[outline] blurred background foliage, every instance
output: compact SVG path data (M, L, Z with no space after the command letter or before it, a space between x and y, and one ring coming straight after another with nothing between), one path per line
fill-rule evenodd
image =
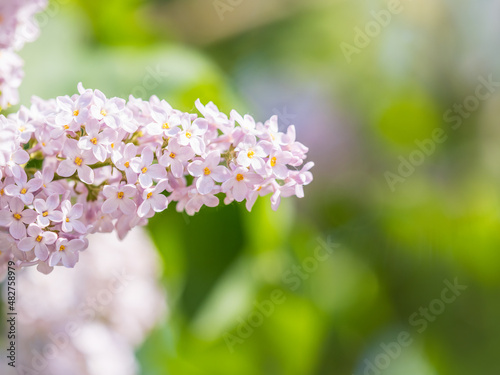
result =
M348 62L339 46L344 42L354 45L355 27L363 29L373 17L370 12L387 9L387 2L371 0L244 0L240 1L186 0L53 0L48 11L39 18L43 25L41 38L21 51L26 63L26 79L20 91L25 105L32 94L47 98L75 92L79 80L87 87L101 89L108 96L159 96L184 111L194 111L194 100L214 101L224 112L234 108L264 120L277 113L281 130L295 123L299 140L309 146L315 180L306 189L306 198L285 200L277 212L271 211L268 198L261 198L250 214L242 204L203 210L193 217L177 213L173 207L150 221L149 231L162 256L170 314L137 353L144 374L274 374L292 375L365 374L365 362L384 352L380 344L395 341L400 331L409 331L414 342L380 373L414 375L499 374L500 366L496 356L500 347L500 306L499 157L498 91L472 111L456 130L442 116L474 92L481 76L500 80L498 1L402 0L403 12L393 15L389 24ZM417 150L416 141L430 138L435 128L442 128L448 137L392 192L383 173L397 173L401 160ZM419 334L408 318L440 296L447 279L469 287ZM226 342L227 334L237 336L241 323L257 310L255 304L267 300L275 288L283 292L285 301L231 352ZM334 252L293 289L286 278L294 266L301 266L328 237L336 244ZM217 6L226 5L224 13Z

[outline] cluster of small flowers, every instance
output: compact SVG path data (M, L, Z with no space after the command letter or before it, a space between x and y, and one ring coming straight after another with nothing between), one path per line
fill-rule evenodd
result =
M2 371L2 375L14 374L49 375L135 375L141 372L134 354L156 325L168 317L166 294L161 284L161 259L147 233L141 228L134 228L123 242L117 242L113 237L106 234L97 234L89 238L89 250L72 272L59 268L48 277L30 268L16 274L16 286L21 292L16 297L16 372ZM6 313L8 298L5 287L0 308L2 314ZM0 369L8 369L9 360L4 354L0 358ZM7 348L7 335L1 335L0 345Z
M42 272L50 272L55 265L74 267L80 251L86 248L88 233L116 231L121 239L133 227L146 224L149 217L167 208L168 202L177 201L177 210L193 215L204 205L215 208L219 203L218 193L225 193L224 204L246 200L246 207L250 211L258 196L271 194L272 209L277 209L282 196L303 196L303 187L312 181L312 161L302 166L308 149L295 140L295 126L289 126L286 133L279 132L276 115L265 123L256 123L250 115L242 116L233 110L228 118L212 102L205 106L198 100L195 105L203 117L175 110L165 101L153 96L148 102L131 96L128 102L120 98L107 98L102 92L85 89L79 84L79 94L46 101L34 97L31 108L22 107L18 113L0 118L0 226L9 230L0 241L2 251L10 253L20 266L37 265Z
M48 0L2 0L0 3L0 109L5 108L18 103L19 99L18 92L23 76L23 62L16 52L20 50L25 43L35 41L39 34L39 29L33 15L43 10L47 6Z

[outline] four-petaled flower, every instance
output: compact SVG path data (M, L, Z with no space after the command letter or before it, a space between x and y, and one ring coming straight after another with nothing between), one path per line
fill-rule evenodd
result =
M154 156L153 151L149 148L145 148L142 152L140 157L133 158L130 164L134 172L140 174L138 179L140 184L143 188L148 188L152 186L154 180L158 180L166 178L166 171L164 167L158 164L153 164Z
M5 209L0 211L0 226L8 227L10 233L12 237L19 240L26 236L26 224L30 224L35 221L37 216L36 212L30 209L25 209L24 203L18 197L13 197L9 203L9 209Z
M79 251L85 247L85 242L81 240L77 239L69 240L65 238L60 238L56 240L55 248L55 252L52 253L49 260L49 264L51 267L58 265L60 261L64 267L71 268L77 263L79 256Z
M225 182L229 176L228 170L223 166L218 165L220 161L220 153L213 151L209 153L204 161L197 160L188 165L188 170L190 174L197 178L196 187L201 194L207 194L211 192L215 186L215 182Z
M231 191L234 198L237 202L240 202L247 198L249 192L251 192L254 186L262 182L263 178L259 175L254 172L248 170L248 168L242 167L236 167L231 173L231 177L224 182L221 187L223 192L227 192Z
M104 196L107 198L103 204L101 208L102 212L106 214L110 214L114 212L119 208L125 215L129 215L133 214L136 210L136 205L134 201L129 198L134 198L137 192L137 188L133 185L125 185L120 187L112 186L105 186L103 192Z
M78 176L80 180L88 184L92 184L94 181L94 171L89 165L97 162L97 160L92 152L88 150L84 151L78 148L78 144L75 140L69 139L66 144L65 153L68 158L60 163L57 170L57 174L63 177L70 177L76 172L78 172Z
M83 150L91 150L96 159L101 162L105 161L108 155L108 147L116 140L117 134L113 129L108 128L101 131L99 122L94 120L87 122L86 129L87 135L82 137L78 142L78 146Z
M34 251L37 258L43 261L47 259L49 255L49 251L47 245L51 245L55 243L57 239L57 235L55 233L48 231L43 231L38 225L34 224L29 224L27 231L28 237L23 238L18 244L19 249L26 252L31 251L34 247Z
M35 199L34 204L35 209L38 214L37 218L37 222L40 227L45 227L49 226L50 222L58 223L63 221L63 213L57 210L59 203L59 194L53 194L48 197L47 200L39 199Z
M168 205L168 200L166 196L161 193L170 187L167 180L162 180L153 188L145 189L143 193L143 203L139 207L137 212L139 217L145 217L151 214L151 212L160 212L166 209Z
M86 233L87 229L83 223L77 219L81 218L83 214L83 204L78 203L72 206L70 201L66 200L61 203L61 208L63 215L62 226L62 230L67 233L71 232L74 230L79 233Z

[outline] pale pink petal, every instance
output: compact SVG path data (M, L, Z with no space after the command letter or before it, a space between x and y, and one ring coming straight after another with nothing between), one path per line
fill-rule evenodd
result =
M215 184L214 183L213 179L207 176L203 175L204 176L199 177L197 181L196 182L196 186L200 194L207 194L211 192Z
M62 256L62 252L58 251L55 252L51 254L49 261L49 265L53 267L57 265L60 261Z
M248 190L246 184L242 181L240 182L238 182L234 185L233 192L234 199L238 202L240 202L244 200Z
M11 234L13 238L18 239L18 240L24 238L26 235L26 228L24 224L19 220L14 220L10 226L9 229L9 233Z
M102 205L101 209L103 213L109 214L114 212L118 209L120 202L121 201L117 198L109 198L111 199L107 199Z
M145 200L139 207L137 213L139 217L144 217L149 213L151 206L149 201L147 200Z
M167 173L164 167L158 164L153 164L148 168L148 172L147 172L151 177L155 179L159 179L166 178Z
M133 214L136 210L136 205L132 200L128 199L124 199L120 204L120 208L123 213L127 215L129 215Z
M142 187L147 188L151 186L152 186L153 182L151 176L150 176L147 174L141 173L139 176L139 181Z
M13 213L7 210L3 210L1 211L0 212L0 226L4 226L5 227L10 225L13 220Z
M210 175L214 180L221 183L226 181L230 176L229 172L227 168L223 166L218 166L213 169L211 174Z
M43 261L44 261L48 258L49 254L48 248L47 247L44 243L40 243L36 242L35 245L35 254L37 258Z
M69 160L63 160L59 165L57 169L57 174L63 177L69 177L73 175L77 169L75 163Z
M197 160L188 165L188 167L187 168L190 174L196 177L203 175L204 171L204 163L201 161Z
M72 221L73 229L76 231L82 234L86 233L87 231L87 229L85 225L79 221L78 220L74 220Z
M19 249L20 250L25 252L30 251L35 247L36 242L35 238L31 237L25 237L17 245Z
M78 170L78 176L84 183L91 184L94 182L94 171L90 167L86 165L82 165Z
M20 213L24 208L24 203L18 198L12 198L9 204L10 208L13 213Z

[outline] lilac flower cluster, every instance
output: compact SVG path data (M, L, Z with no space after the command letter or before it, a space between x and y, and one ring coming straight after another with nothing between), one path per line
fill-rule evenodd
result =
M31 42L38 38L39 32L38 26L34 19L34 15L44 9L47 6L48 0L2 0L0 3L0 109L5 108L18 103L19 99L18 90L23 77L23 62L16 52L20 50L26 42Z
M303 187L312 181L311 162L303 164L308 148L296 141L295 126L289 126L286 133L279 132L276 115L264 123L256 122L249 114L243 117L233 110L228 118L212 103L203 106L198 99L196 106L202 117L173 109L167 102L154 96L148 101L131 97L128 102L120 98L107 98L102 92L85 89L79 84L79 94L45 101L38 98L33 99L31 108L21 107L20 111L7 117L0 116L0 224L8 233L0 233L0 258L16 260L19 266L37 265L41 272L50 272L54 266L74 267L80 252L87 247L87 234L116 231L121 239L133 227L146 224L149 217L167 208L168 203L175 201L177 210L193 215L204 205L215 208L219 203L218 193L225 193L224 204L246 200L246 207L250 211L258 196L270 195L273 210L279 206L281 197L303 196Z

